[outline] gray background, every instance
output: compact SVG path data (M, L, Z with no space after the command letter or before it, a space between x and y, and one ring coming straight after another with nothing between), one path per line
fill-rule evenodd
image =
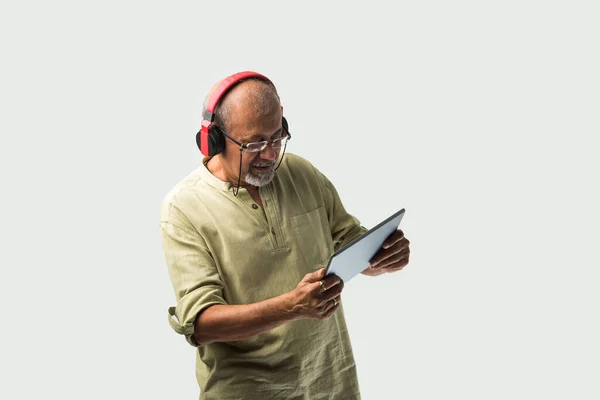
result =
M402 206L408 211L401 225L411 241L411 264L403 272L377 278L359 277L346 287L343 298L364 399L596 399L600 397L598 327L598 186L599 36L597 3L590 1L318 2L110 2L3 2L0 7L1 77L2 249L0 370L0 398L12 399L197 398L193 349L167 325L167 307L175 303L162 252L158 227L160 203L167 191L201 161L193 139L200 124L202 99L214 82L233 72L250 69L267 75L277 84L294 137L287 149L310 160L334 182L347 209L369 227Z

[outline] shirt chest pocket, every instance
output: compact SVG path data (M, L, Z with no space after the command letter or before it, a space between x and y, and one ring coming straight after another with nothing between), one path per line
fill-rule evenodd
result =
M304 261L307 267L312 271L326 266L333 251L333 245L329 223L326 212L325 207L322 206L310 212L292 217L290 220L294 235L292 240L299 259Z

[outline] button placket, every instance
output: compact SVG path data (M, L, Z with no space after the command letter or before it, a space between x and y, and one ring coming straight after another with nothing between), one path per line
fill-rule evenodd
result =
M256 213L255 211L261 208L256 204L254 200L245 188L241 188L239 192L238 196L234 197L235 200L240 202L243 207L250 207L254 210L249 213L254 215L258 224L260 224L268 234L270 227L264 215L260 215L260 213Z
M281 246L277 237L274 224L276 224L276 219L273 217L270 192L266 187L264 188L260 188L259 192L263 201L263 210L269 227L269 231L272 236L273 240L278 248Z
M273 235L277 238L278 245L284 247L286 246L285 237L282 230L281 225L282 224L281 217L281 211L277 202L277 196L273 187L267 187L268 196L267 194L270 204L270 208L272 218L271 221L271 227L273 231ZM276 232L280 235L277 237Z

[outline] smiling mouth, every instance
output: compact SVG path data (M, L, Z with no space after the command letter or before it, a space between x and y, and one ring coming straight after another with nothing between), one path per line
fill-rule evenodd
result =
M255 165L251 166L254 167L252 168L260 172L266 172L270 170L273 166L274 165L270 164L265 166L259 166Z

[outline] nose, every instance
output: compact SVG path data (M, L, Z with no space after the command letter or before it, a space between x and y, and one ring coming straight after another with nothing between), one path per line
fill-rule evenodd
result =
M260 157L264 159L269 161L273 161L277 158L277 154L275 150L273 148L270 143L260 152Z

